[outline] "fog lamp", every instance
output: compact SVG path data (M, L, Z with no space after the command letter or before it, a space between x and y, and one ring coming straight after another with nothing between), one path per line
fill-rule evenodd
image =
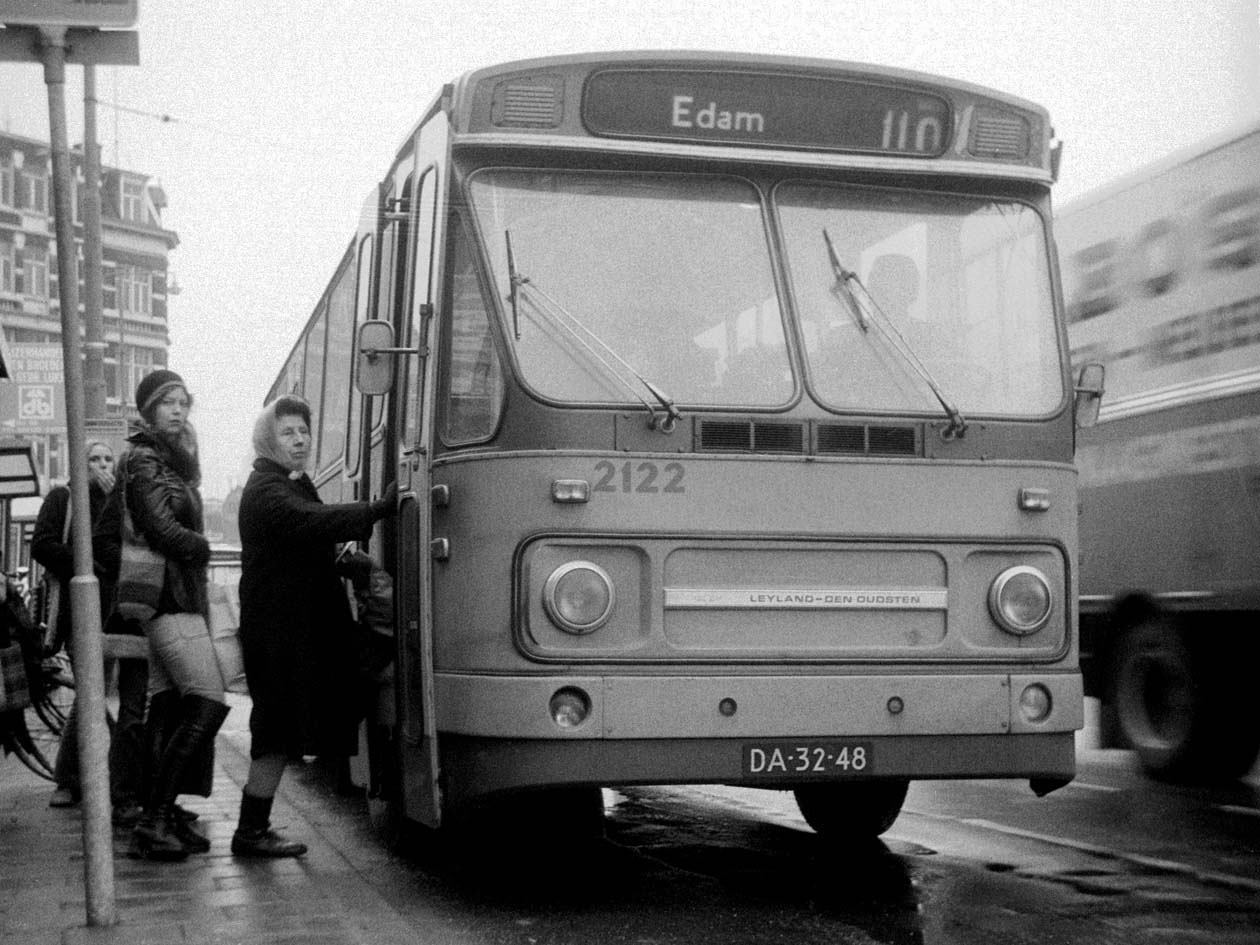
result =
M1033 722L1041 722L1049 716L1052 708L1052 698L1046 687L1040 684L1032 684L1024 688L1020 696L1020 711L1026 721Z
M551 698L549 705L551 717L558 727L564 729L573 729L581 726L589 714L591 706L590 697L582 690L575 687L566 687L556 691Z
M1018 566L1006 569L994 580L989 593L989 609L995 621L1006 631L1016 635L1026 635L1035 632L1045 625L1050 616L1053 600L1048 581L1040 571L1030 566Z
M597 565L586 561L573 561L556 568L548 578L543 589L543 605L548 616L557 627L567 632L580 635L592 632L605 624L611 615L615 602L615 595L612 581L606 572Z

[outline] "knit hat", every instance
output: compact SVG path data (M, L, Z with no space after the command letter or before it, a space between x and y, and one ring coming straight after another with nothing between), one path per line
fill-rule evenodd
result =
M177 387L187 390L182 377L173 371L160 369L147 374L139 383L135 392L135 403L140 414L149 422L153 421L153 410L165 394Z

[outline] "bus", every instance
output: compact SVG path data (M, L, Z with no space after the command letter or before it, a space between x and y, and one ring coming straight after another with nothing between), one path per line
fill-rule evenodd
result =
M616 785L713 783L791 791L814 830L839 838L876 836L893 823L912 779L1019 778L1043 795L1075 776L1074 733L1084 720L1076 633L1076 425L1094 411L1102 384L1088 369L1072 380L1049 220L1058 149L1044 109L1000 92L901 70L800 58L686 52L565 55L480 68L444 87L411 130L364 205L360 226L269 394L302 393L318 417L315 481L327 502L371 498L396 481L398 512L373 534L369 550L393 584L394 663L366 725L354 772L385 822L434 827L476 819L498 801L563 797L580 806Z
M1134 748L1147 771L1161 778L1186 781L1236 779L1254 767L1260 747L1260 715L1250 697L1253 671L1260 656L1260 324L1260 121L1221 132L1073 201L1055 216L1074 357L1106 364L1109 390L1097 424L1082 436L1077 459L1081 475L1081 601L1082 664L1087 695L1102 700L1105 743Z

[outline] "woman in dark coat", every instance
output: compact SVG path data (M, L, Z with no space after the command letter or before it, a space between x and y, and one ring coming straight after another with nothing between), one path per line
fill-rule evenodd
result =
M148 670L144 659L120 659L117 664L118 718L111 726L109 769L114 822L121 825L134 823L140 812L144 742L143 732ZM41 506L32 534L31 555L62 585L55 637L69 646L71 628L70 581L74 573L73 549L69 537L71 515L69 486L57 486L49 492ZM54 767L55 790L50 800L50 807L77 806L81 790L76 738L77 710L72 706L66 725L66 736L60 740ZM112 447L106 441L88 441L88 459L90 519L96 527L115 484L115 461ZM114 576L98 563L96 567L102 616L108 615L112 603Z
M311 447L311 408L300 397L282 396L267 406L256 423L253 442L257 458L241 498L238 517L242 548L242 571L240 583L241 639L251 700L251 764L231 849L239 856L294 857L307 851L304 844L286 840L269 827L272 802L287 761L306 755L350 755L357 749L357 720L353 703L355 654L352 615L346 590L337 568L338 542L366 538L375 522L394 509L393 486L377 501L324 505L305 471Z

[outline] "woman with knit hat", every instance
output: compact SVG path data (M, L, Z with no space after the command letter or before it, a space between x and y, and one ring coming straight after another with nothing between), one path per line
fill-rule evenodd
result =
M272 802L287 762L305 755L348 756L357 750L357 717L353 701L354 625L338 562L337 543L369 536L373 523L393 510L396 493L392 484L379 500L325 505L305 471L312 457L311 410L302 398L290 395L277 398L264 409L255 426L253 441L256 459L241 498L238 517L242 549L240 592L241 636L251 700L251 762L231 849L237 856L290 857L306 853L306 845L283 838L269 825Z
M141 415L118 467L118 491L137 532L165 559L165 572L155 614L143 625L150 651L149 676L150 705L145 727L152 757L142 814L132 833L132 854L151 859L177 860L209 849L209 840L193 829L175 800L190 773L201 765L229 711L208 627L207 568L211 550L204 534L199 465L195 436L187 418L193 401L181 376L165 368L146 375L135 390L135 403ZM111 501L97 531L118 537L121 509Z

